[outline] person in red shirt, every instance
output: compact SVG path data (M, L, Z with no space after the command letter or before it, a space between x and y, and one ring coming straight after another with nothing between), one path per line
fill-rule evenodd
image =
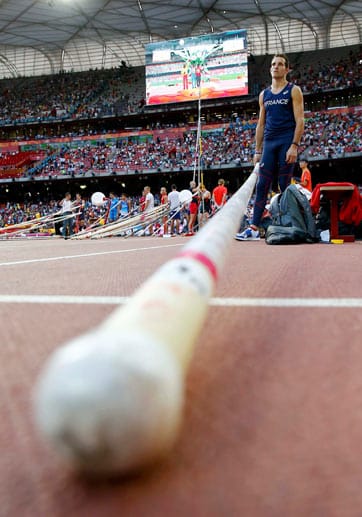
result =
M201 64L197 64L195 68L196 82L197 87L200 87L201 85L202 69L200 65Z
M213 189L212 196L212 201L216 211L218 210L225 204L227 196L227 189L225 186L225 182L223 179L219 179L218 182L218 186Z
M311 192L312 192L312 182L311 173L308 168L308 163L306 159L302 158L300 158L299 163L300 169L301 167L302 173L301 178L299 184Z

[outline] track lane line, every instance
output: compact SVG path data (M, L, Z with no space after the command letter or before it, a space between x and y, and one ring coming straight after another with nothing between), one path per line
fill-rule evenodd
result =
M26 264L46 262L54 261L67 260L90 257L97 256L101 256L115 254L119 254L131 252L143 251L152 250L156 250L173 247L181 247L184 243L169 244L171 245L156 246L136 248L132 248L124 250L116 250L101 252L97 252L81 254L71 255L66 255L53 257L49 257L34 259L29 259L6 262L1 262L0 267Z
M299 308L307 307L320 308L362 308L362 298L283 298L229 297L225 298L219 297L213 297L208 305L216 307L254 307ZM97 305L113 305L124 304L129 300L129 296L86 296L64 295L5 295L0 295L0 303L27 304L52 304Z

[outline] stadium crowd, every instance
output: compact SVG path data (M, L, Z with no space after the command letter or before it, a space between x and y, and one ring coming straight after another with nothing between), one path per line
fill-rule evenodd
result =
M17 177L27 179L50 180L54 178L119 175L161 171L166 172L196 169L199 152L201 168L233 168L251 164L255 149L255 136L256 120L243 110L208 113L202 126L202 138L197 142L196 120L187 115L183 122L169 119L163 123L155 118L147 120L147 128L141 127L131 136L122 136L122 130L112 131L118 135L113 138L106 137L99 126L92 125L90 120L125 113L136 113L144 108L144 69L130 68L123 66L116 69L63 74L0 81L0 124L17 124L20 129L28 127L24 123L31 121L40 123L29 130L28 137L36 140L45 137L38 132L47 124L40 125L43 120L55 120L64 118L84 119L85 123L80 124L76 133L63 135L64 139L57 142L50 137L42 148L43 156L38 152L39 160L18 170ZM352 108L305 112L305 130L298 153L311 160L340 158L362 152L362 109L356 106ZM305 92L318 92L324 89L348 88L362 85L360 54L351 51L347 60L336 60L333 65L322 61L301 62L292 70L291 79L301 86ZM59 208L56 201L42 204L4 205L0 208L0 225L21 223L34 217L48 215ZM92 220L92 207L86 203L86 218ZM7 178L7 166L3 165L0 172L2 178ZM4 164L11 153L1 152L0 157ZM95 136L92 141L79 138L88 134ZM132 204L136 207L140 200L134 197ZM174 131L160 131L169 128Z
M39 203L25 202L22 204L9 202L0 207L0 229L6 225L19 224L41 217L51 215L59 210L58 204L55 200L48 203Z
M88 174L124 174L132 172L187 170L194 166L196 153L196 132L185 129L181 136L174 138L169 137L152 139L146 142L139 142L135 139L125 139L118 142L109 144L102 142L95 144L87 144L73 148L66 145L59 151L52 153L31 175L50 179L57 176L84 176ZM307 118L305 131L299 152L309 158L334 158L362 152L362 110L343 113L317 112ZM251 162L255 147L254 140L255 120L244 121L231 121L227 126L208 131L201 138L201 168L224 167L236 167Z
M122 66L112 69L73 73L63 73L47 76L7 79L0 81L0 125L72 119L94 119L142 112L145 102L145 67L130 68ZM347 59L344 57L331 63L316 60L313 64L299 59L290 75L290 79L298 84L305 93L320 92L325 90L350 88L362 85L361 52L351 51ZM256 82L263 86L269 82L269 68L263 69L263 76L254 80L251 66L250 84Z
M115 115L126 112L131 113L139 109L142 95L142 72L138 69L129 69L125 67L106 70L92 70L88 72L70 73L63 73L47 76L0 80L0 125L19 124L34 122L54 121L63 119L92 118Z
M344 58L332 63L325 63L320 60L313 64L303 64L295 68L290 75L290 79L301 87L304 93L322 92L327 90L351 88L360 86L362 85L361 54L351 52L347 59Z

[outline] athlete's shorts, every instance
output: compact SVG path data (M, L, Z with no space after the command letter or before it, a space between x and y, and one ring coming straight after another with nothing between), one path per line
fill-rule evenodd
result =
M193 202L191 202L189 206L189 210L190 214L197 214L198 212L198 204Z
M180 220L181 218L181 211L178 209L173 209L175 210L171 210L169 215L171 220Z
M212 212L211 207L204 207L203 208L202 203L199 208L199 213L201 214L206 213L210 215L211 215Z
M108 222L113 222L117 220L118 219L118 215L117 211L115 211L111 210L109 213L108 218Z

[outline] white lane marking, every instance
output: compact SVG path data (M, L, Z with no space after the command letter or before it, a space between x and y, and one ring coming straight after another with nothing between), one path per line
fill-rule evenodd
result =
M63 295L0 295L0 303L48 304L72 304L79 305L83 304L85 305L89 304L94 305L98 304L101 305L112 305L123 304L128 301L129 297L115 296L85 296Z
M0 263L0 267L3 266L11 266L15 265L35 263L55 261L62 260L67 260L81 258L114 254L126 253L130 252L151 250L182 246L185 243L177 243L179 244L174 244L159 246L152 246L148 247L134 248L122 250L118 250L99 252L88 253L82 254L63 256L50 257L44 258L33 259L29 259L7 262Z
M209 303L211 306L224 307L255 307L300 308L306 307L323 308L362 308L362 298L220 298L216 297L211 299ZM110 305L125 304L129 299L129 297L117 296L84 296L62 295L0 295L0 303L47 304L73 304Z
M337 308L362 308L362 298L212 298L209 305L227 307L244 307L248 306L263 307L271 307L290 308L294 307Z

